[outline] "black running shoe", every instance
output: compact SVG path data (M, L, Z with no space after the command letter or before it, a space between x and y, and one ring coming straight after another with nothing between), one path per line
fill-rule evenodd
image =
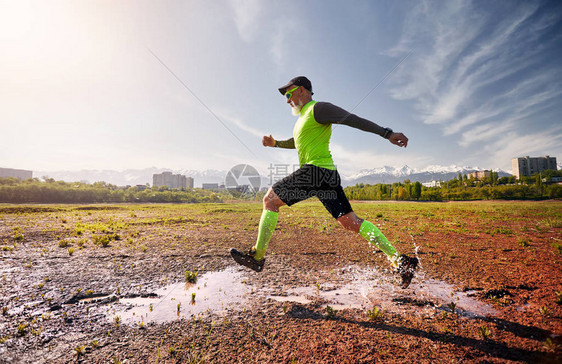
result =
M261 272L263 270L265 259L259 260L254 259L255 251L251 250L245 254L233 248L230 251L232 258L239 264L247 267L257 272Z
M400 275L402 279L402 283L401 287L404 289L408 287L410 284L414 275L415 270L418 264L418 259L414 257L412 259L406 255L402 254L399 259L399 266L397 270Z

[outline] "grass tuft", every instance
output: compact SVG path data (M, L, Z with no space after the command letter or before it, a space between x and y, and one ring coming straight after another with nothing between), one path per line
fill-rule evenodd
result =
M544 346L549 350L553 352L555 352L559 349L559 345L554 342L551 338L547 338L545 341Z
M479 333L482 338L482 339L487 340L492 334L491 330L486 326L480 326L479 329Z
M58 245L59 247L64 248L68 248L71 244L71 242L70 241L65 239L61 239L60 241L59 239Z
M17 332L18 336L23 336L27 333L27 329L29 325L27 322L21 322L17 327Z
M550 312L551 313L549 308L545 306L541 306L543 307L540 307L539 311L541 314L542 315L546 317L550 316Z
M85 347L83 344L82 346L78 346L74 348L77 357L83 356L85 352L84 351Z
M120 316L118 315L114 317L114 322L118 328L119 327L120 327L122 321Z
M379 307L374 306L373 309L367 311L367 316L368 316L370 321L377 321L383 318L384 310L379 308Z
M193 272L186 270L185 273L185 279L187 283L196 283L197 279L198 272Z

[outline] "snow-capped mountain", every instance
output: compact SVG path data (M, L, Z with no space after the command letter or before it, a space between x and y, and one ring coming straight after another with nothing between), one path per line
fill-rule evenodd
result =
M386 175L398 177L405 176L409 175L416 172L415 170L411 168L406 165L401 168L397 168L388 166L380 167L381 168L366 169L362 170L358 173L350 176L347 176L346 179L354 180L375 175L379 175L381 176Z
M413 169L407 166L396 168L389 166L385 166L380 168L368 169L360 171L359 173L348 176L342 176L342 184L345 186L351 186L359 183L370 184L384 183L389 184L397 182L402 182L407 179L413 182L417 181L421 183L435 181L446 181L458 177L459 173L463 175L476 171L483 170L478 167L459 166L453 165L447 166L431 165L421 169ZM499 170L495 170L500 177L509 176L512 174Z

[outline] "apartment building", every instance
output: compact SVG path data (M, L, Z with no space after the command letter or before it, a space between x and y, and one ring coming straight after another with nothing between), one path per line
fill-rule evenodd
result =
M490 178L491 176L491 171L489 170L485 170L483 171L477 171L469 173L468 173L467 177L470 179L473 179L482 180L486 178Z
M164 172L159 174L153 174L153 187L167 186L168 187L174 189L189 188L193 188L194 182L192 177L188 177L184 175L178 174L174 174L171 172Z
M545 170L557 170L557 164L556 157L545 156L541 157L533 157L525 156L527 157L512 158L512 174L519 179L524 176L530 176L537 173L541 172Z

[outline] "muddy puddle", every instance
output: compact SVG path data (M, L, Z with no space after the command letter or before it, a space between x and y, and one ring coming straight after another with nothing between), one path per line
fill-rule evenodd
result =
M240 310L246 307L249 294L252 287L244 283L244 276L240 271L234 268L228 268L223 270L199 275L195 284L182 282L164 287L155 291L154 295L150 297L120 298L113 308L108 311L107 316L112 321L118 320L123 323L128 324L151 323L151 322L160 323L183 319L188 319L204 314L221 314L229 310Z
M129 324L160 323L183 319L189 319L206 314L224 314L228 311L238 311L249 307L250 292L253 302L258 297L279 302L292 302L305 305L314 302L319 302L336 310L353 309L367 310L376 306L387 311L406 314L429 315L445 312L454 312L464 317L471 318L493 316L496 312L492 306L477 299L471 291L461 292L444 282L427 277L421 271L407 290L398 286L396 278L373 268L348 267L335 272L335 282L328 282L308 287L298 287L285 290L282 294L267 294L272 291L267 287L259 289L246 283L246 278L249 273L236 267L230 267L224 270L206 273L199 276L196 285L182 282L164 287L155 291L151 297L121 298L111 306L107 307L105 313L109 320Z

